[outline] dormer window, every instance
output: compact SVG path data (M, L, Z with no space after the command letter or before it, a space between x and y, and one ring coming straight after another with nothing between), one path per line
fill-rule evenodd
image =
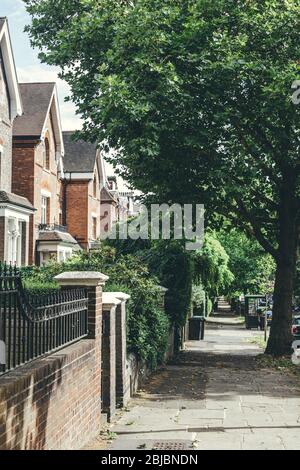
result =
M45 138L44 145L43 161L43 165L44 169L49 170L50 170L50 146L48 138Z

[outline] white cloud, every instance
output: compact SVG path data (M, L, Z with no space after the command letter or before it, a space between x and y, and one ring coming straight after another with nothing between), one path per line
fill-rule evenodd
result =
M4 2L2 8L6 10L8 10L9 17L10 19L19 20L23 20L25 13L26 15L26 10L25 5L22 0L13 0L13 4L11 0L1 0Z
M20 83L25 82L56 82L57 84L60 108L63 130L71 130L80 129L82 126L82 122L79 116L76 115L75 110L75 105L71 102L65 102L64 98L70 95L70 89L67 83L59 78L58 77L58 71L54 69L48 69L38 65L33 65L17 69L18 77Z

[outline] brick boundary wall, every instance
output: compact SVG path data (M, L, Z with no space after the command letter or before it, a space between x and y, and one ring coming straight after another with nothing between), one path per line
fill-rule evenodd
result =
M32 362L0 377L0 450L75 450L81 448L99 434L101 426L101 347L102 325L102 287L108 278L104 274L93 272L73 272L61 274L55 278L62 288L86 287L88 291L88 324L89 334L88 338L82 340L55 353Z
M33 362L2 377L0 381L0 450L44 450L79 449L100 432L101 406L99 388L100 378L99 373L94 373L97 369L94 340L81 340L81 341L45 358Z
M116 352L115 321L116 317L115 306L109 309L104 306L103 309L103 321L102 350L102 381L101 385L102 389L102 410L107 416L108 421L110 422L114 416L116 411Z
M130 388L126 382L126 369L127 351L127 347L126 302L129 300L130 296L123 293L116 293L117 297L121 300L121 304L117 306L116 311L116 382L116 404L118 408L126 407L130 398Z
M138 391L147 381L153 372L148 368L147 364L143 361L139 361L134 353L128 353L126 363L125 386L125 391L126 395L128 395L132 398Z
M154 371L150 369L145 361L139 360L134 353L128 353L126 360L126 367L124 379L123 394L128 402L129 397L133 397L137 393L140 388L142 388ZM174 328L172 328L168 340L169 348L165 355L164 360L166 363L171 360L174 355Z

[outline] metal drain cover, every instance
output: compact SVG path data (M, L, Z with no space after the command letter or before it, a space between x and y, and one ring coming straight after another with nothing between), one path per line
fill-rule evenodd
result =
M153 450L163 450L161 451L168 450L175 451L188 450L188 446L183 442L173 441L156 441L158 442L154 442L152 449Z

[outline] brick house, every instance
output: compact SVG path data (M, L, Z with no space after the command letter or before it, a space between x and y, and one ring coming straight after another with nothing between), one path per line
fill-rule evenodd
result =
M84 250L89 250L99 248L100 228L100 207L102 178L101 173L102 160L97 145L86 142L82 140L74 140L74 132L63 132L65 150L64 163L65 191L66 223L70 232Z
M105 170L104 168L103 175L103 186L101 192L101 236L104 238L112 231L113 225L119 222L124 222L130 218L138 215L139 209L135 202L135 195L133 191L120 191L118 187L118 182L116 176L110 176L106 177Z
M80 249L75 239L71 236L66 227L66 218L64 202L64 167L63 163L64 153L64 147L56 87L56 83L24 83L19 85L24 112L22 116L16 118L13 127L13 172L12 183L13 190L16 194L26 197L37 210L30 219L29 236L29 263L42 264L50 260L64 261L76 250Z
M101 215L101 220L100 224L101 234L103 237L111 232L114 223L118 222L118 214L119 208L117 199L108 188L104 186L101 190L101 205L100 209Z
M28 248L29 226L30 215L34 212L32 204L25 198L12 193L12 135L13 123L17 116L21 116L23 111L14 62L7 20L6 18L0 18L0 261L15 263L18 265L24 265L28 264L29 258Z

